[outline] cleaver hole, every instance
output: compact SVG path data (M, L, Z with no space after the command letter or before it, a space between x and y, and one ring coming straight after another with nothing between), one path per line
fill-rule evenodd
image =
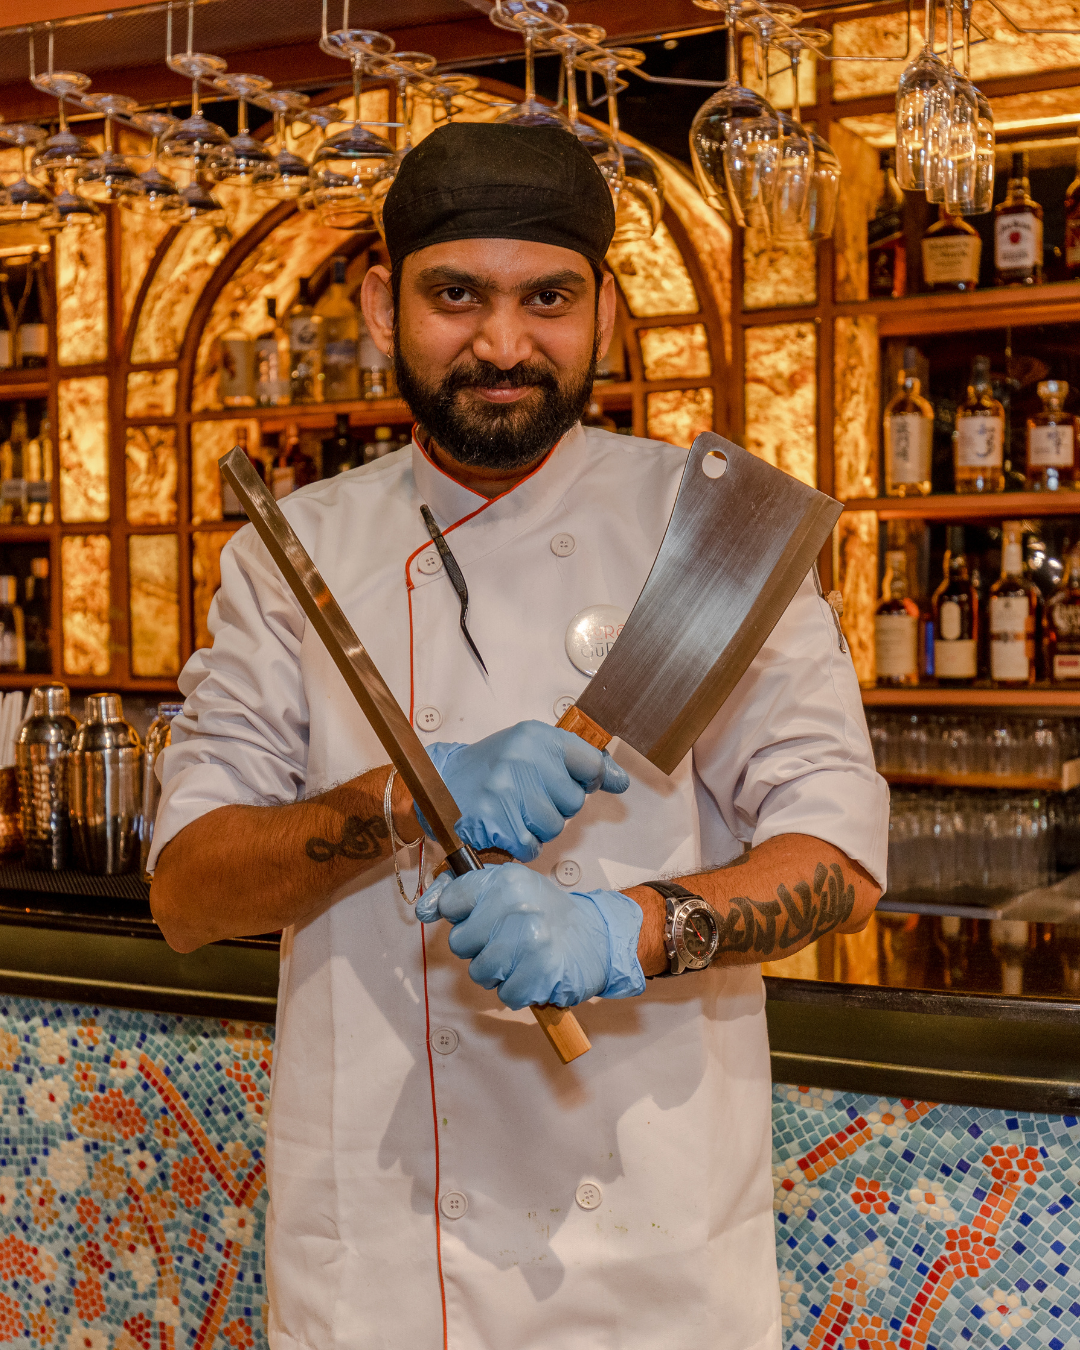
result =
M703 458L701 466L704 474L711 479L719 479L725 473L727 466L727 457L720 451L709 451Z

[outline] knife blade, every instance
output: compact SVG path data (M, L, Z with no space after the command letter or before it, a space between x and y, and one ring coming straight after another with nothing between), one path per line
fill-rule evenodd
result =
M484 866L473 850L458 837L455 827L462 814L412 726L280 508L239 445L218 460L219 467L306 616L328 652L447 855L446 861L457 876ZM545 1005L531 1009L564 1065L592 1048L572 1010Z

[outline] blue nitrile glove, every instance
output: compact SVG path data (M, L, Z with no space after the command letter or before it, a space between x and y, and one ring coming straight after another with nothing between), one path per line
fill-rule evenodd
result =
M629 788L629 775L605 752L599 751L574 734L538 721L526 721L488 736L474 744L436 743L426 748L463 814L456 828L461 838L475 849L499 847L520 860L531 860L539 854L542 844L559 835L566 821L580 810L588 794L598 789L619 794ZM434 835L418 809L417 817L430 838Z
M592 997L623 998L643 993L646 982L636 954L643 912L637 903L619 891L567 892L546 876L512 862L455 877L444 872L422 896L415 910L424 923L446 917L453 925L448 942L455 955L470 960L469 977L486 989L497 988L500 999L512 1009L548 1003L566 1008Z

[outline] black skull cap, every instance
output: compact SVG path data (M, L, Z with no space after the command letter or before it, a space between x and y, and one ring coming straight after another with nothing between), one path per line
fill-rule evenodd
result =
M405 156L384 202L383 225L392 266L419 249L450 241L479 238L519 239L560 246L581 254L597 267L601 267L615 228L615 212L608 184L586 147L569 131L554 126L532 127L509 124L455 122L436 129Z

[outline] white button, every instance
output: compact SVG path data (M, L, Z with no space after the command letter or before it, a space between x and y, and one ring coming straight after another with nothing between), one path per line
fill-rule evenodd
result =
M602 1201L602 1192L600 1187L594 1183L582 1183L577 1189L575 1195L577 1204L586 1211L598 1208Z
M581 867L574 859L563 859L554 867L554 875L559 884L567 887L575 885L581 878Z
M425 575L431 575L441 570L443 563L440 554L433 546L420 554L416 561L417 569Z
M572 535L565 533L560 533L553 537L550 544L551 550L557 557L565 557L573 554L576 548L576 541Z
M463 1216L468 1208L468 1198L462 1193L454 1191L443 1194L440 1203L440 1208L444 1216L448 1219L457 1219ZM595 1203L599 1204L599 1198Z
M581 672L590 677L595 675L621 632L628 617L628 612L616 606L604 604L598 604L581 611L572 620L565 634L565 650L573 665Z
M575 702L574 696L569 695L565 695L558 698L553 705L553 710L557 719L561 719L562 717Z
M415 715L415 723L418 729L427 732L433 732L441 726L442 718L441 714L437 708L429 706L419 708Z
M454 1029L447 1027L440 1027L433 1032L430 1039L432 1047L437 1053L444 1055L452 1054L459 1046L459 1037Z

